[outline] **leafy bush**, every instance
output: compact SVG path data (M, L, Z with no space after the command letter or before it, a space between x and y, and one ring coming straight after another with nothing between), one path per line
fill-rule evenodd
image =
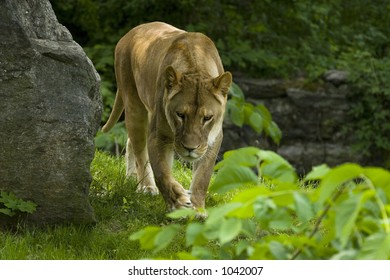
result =
M95 147L101 150L107 151L112 153L118 156L122 154L125 150L127 138L127 131L124 122L118 122L108 133L104 133L100 131L97 134L95 138Z
M208 210L208 217L204 222L194 219L196 213L192 210L178 210L167 215L174 220L188 218L186 223L174 223L165 227L147 227L133 234L131 238L140 242L142 248L153 250L156 255L169 245L176 233L184 232L188 251L178 252L177 257L181 259L390 259L390 221L388 216L390 212L390 172L380 168L370 167L366 168L352 163L347 163L333 168L323 165L316 167L302 180L298 180L294 170L289 163L275 153L250 147L226 153L222 162L216 166L218 172L210 192L225 193L234 188L242 186L229 203Z
M31 213L35 212L36 208L37 205L31 201L25 201L16 197L14 194L3 191L1 191L0 196L0 213L4 214L8 216L14 216L19 213Z
M350 113L353 119L351 123L346 125L347 132L355 136L356 140L356 149L367 155L382 156L390 168L390 57L378 59L368 52L363 51L344 54L340 63L343 68L349 71L350 75L350 84L352 91L350 98L351 104L351 109Z
M51 2L60 22L69 28L77 42L83 45L102 76L102 93L105 105L103 117L103 122L108 118L115 94L115 81L113 71L113 50L116 43L129 29L141 23L158 20L167 22L185 30L202 32L208 35L216 44L226 68L232 71L239 71L251 77L278 77L289 78L302 77L312 80L316 79L329 69L339 68L352 71L352 81L356 86L354 98L356 103L351 112L354 117L354 126L346 125L352 134L356 132L358 147L367 153L378 150L378 154L389 153L389 129L390 117L387 111L389 101L387 92L389 77L390 28L389 3L384 0L376 0L371 6L360 0L343 1L339 0L319 1L301 0L261 1L247 0L237 1L227 0L223 1L201 0L176 1L170 0L159 1L151 0L138 1L120 0L57 0ZM241 123L242 114L235 118L235 123ZM257 117L257 113L249 115L254 121ZM254 127L259 130L259 122ZM236 107L242 110L248 107ZM260 113L257 107L254 112Z
M94 62L94 66L101 76L102 82L101 80L100 90L102 97L104 106L103 109L102 121L107 121L113 106L116 92L115 76L114 71L114 45L101 45L99 44L92 47L85 47L84 49L89 58Z
M266 107L262 104L255 106L250 103L245 101L244 94L240 88L237 84L233 83L230 89L229 93L231 97L227 103L227 115L231 122L241 128L244 124L250 126L253 130L259 134L264 133L272 139L275 143L279 144L282 136L282 134L277 124L273 121L270 113Z

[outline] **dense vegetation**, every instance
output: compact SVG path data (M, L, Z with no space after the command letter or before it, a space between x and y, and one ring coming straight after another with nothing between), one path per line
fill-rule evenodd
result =
M116 158L98 151L92 165L93 182L89 192L98 222L94 227L62 225L47 229L24 229L22 225L13 232L0 232L0 259L132 259L159 257L175 259L390 259L390 174L388 170L348 163L333 168L323 165L316 167L303 178L298 178L292 166L275 153L250 147L228 153L216 167L217 171L207 201L209 217L203 221L196 219L194 210L180 210L165 216L162 198L135 193L137 181L125 178L124 158ZM61 23L68 27L76 40L83 46L102 76L102 90L105 106L103 121L107 118L114 98L115 84L113 69L113 49L118 39L132 27L143 22L161 20L185 29L204 32L215 41L227 69L255 77L301 78L313 83L326 70L336 68L347 70L353 87L351 113L355 121L345 126L345 132L355 134L361 151L367 153L390 153L390 5L387 0L366 1L362 0L276 1L230 0L162 0L51 0L53 7ZM237 125L247 124L257 131L266 133L277 143L282 135L265 107L248 104L239 88L233 85L228 106L230 118ZM0 212L9 215L19 212L32 212L35 206L20 200L8 193L0 193ZM118 124L110 134L96 138L98 146L121 151L120 143L125 141L123 124ZM179 181L189 187L192 172L176 161L174 172Z
M51 2L60 22L69 28L75 39L84 47L102 77L102 91L105 107L103 121L107 118L110 111L115 93L115 82L113 70L113 50L116 43L129 29L141 23L158 20L170 23L186 30L203 32L213 39L219 50L225 66L228 70L254 77L279 77L288 79L303 78L312 83L327 70L336 68L349 71L353 89L351 96L351 115L355 121L345 125L345 132L354 135L357 141L357 147L363 154L387 154L390 159L390 19L390 3L385 0L377 0L369 2L362 0L322 0L318 1L302 0L261 1L245 0L240 1L230 0L185 0L181 1L167 0L162 1L150 0L52 0ZM119 127L111 138L120 137L124 130ZM100 145L114 145L108 138L101 140Z
M251 0L234 1L194 0L177 1L169 0L162 1L150 0L141 1L117 0L51 0L60 21L71 30L76 40L86 47L94 47L111 46L132 27L144 22L159 20L167 22L187 30L204 32L215 41L223 59L224 65L235 70L240 70L253 76L288 76L300 74L303 70L308 75L317 76L325 69L337 67L337 62L344 54L366 51L374 58L383 58L389 54L390 20L388 16L389 4L387 0L374 0L368 5L366 1L358 0L343 1L339 0L312 1L308 0L255 1Z
M230 202L209 209L209 216L204 223L194 220L196 213L192 210L179 210L168 215L173 219L188 219L187 225L173 224L162 227L149 226L133 234L131 238L140 242L142 248L152 250L156 255L170 245L176 234L181 235L185 232L186 250L177 252L177 257L184 259L302 259L390 259L390 222L389 218L390 208L390 172L380 168L364 168L356 164L348 163L333 168L323 165L316 167L301 180L298 180L293 167L281 157L273 152L260 150L251 146L225 153L224 158L216 167L218 172L213 185L210 189L211 193L227 194L233 190L237 191Z
M208 218L203 222L195 218L194 210L180 210L165 216L162 198L135 194L136 181L125 178L123 159L112 157L98 151L92 166L93 181L90 196L98 221L94 227L84 227L63 225L45 230L17 228L18 234L0 232L0 259L119 259L161 257L165 258L202 259L390 259L390 173L385 169L364 167L351 163L331 168L325 165L318 166L303 178L298 178L292 166L275 153L250 147L226 153L223 160L215 167L218 171L208 197ZM206 33L215 41L227 70L254 77L274 77L318 82L317 78L326 70L336 68L347 70L352 85L351 112L355 122L345 125L345 131L355 135L360 149L365 153L390 153L390 16L390 4L385 0L366 1L360 0L327 0L264 1L158 0L133 1L121 0L52 0L53 7L61 23L66 25L91 58L102 77L102 93L105 105L103 121L108 117L115 93L115 82L113 70L113 49L118 39L132 27L143 22L161 20L184 29ZM237 86L232 86L228 110L229 117L236 125L249 124L255 131L267 133L277 143L282 134L263 105L254 106L245 102L244 95ZM3 192L0 196L0 212L9 215L19 212L32 212L35 206ZM109 135L98 135L96 145L121 153L121 144L125 141L123 124L118 124ZM187 188L191 178L190 171L180 164L176 164L174 170L176 176Z
M90 198L96 214L97 222L94 226L60 225L43 229L25 228L21 225L13 232L0 231L0 259L139 259L156 257L170 259L390 259L390 172L380 168L364 168L355 164L346 164L333 168L323 165L317 167L302 180L298 180L291 165L275 153L250 147L225 154L224 159L217 166L218 171L207 199L209 217L204 221L195 219L193 210L181 210L165 215L163 197L135 193L137 181L125 178L125 166L123 157L114 157L98 151L91 167L93 180L90 190ZM191 180L191 171L179 162L175 162L174 175L187 189Z
M90 187L90 200L95 212L97 223L91 226L68 225L66 224L43 228L25 228L22 224L12 231L0 230L0 260L25 259L41 259L45 260L56 259L62 260L67 259L141 259L150 257L149 251L140 250L138 243L129 239L130 235L148 225L165 225L171 223L167 219L163 210L165 206L162 197L139 194L135 192L137 185L136 180L125 178L125 165L123 157L117 158L101 152L97 152L91 166L91 173L94 179ZM175 252L185 249L183 236L177 236L175 240L177 244L160 255L166 258L174 258ZM191 175L189 169L177 164L174 175L188 186ZM208 199L209 206L218 203L223 203L222 196L214 196ZM27 205L21 201L9 196L3 196L2 198L8 197L10 202L19 202L19 205ZM15 212L25 210L18 207ZM5 209L10 208L7 203ZM2 201L0 196L0 206Z

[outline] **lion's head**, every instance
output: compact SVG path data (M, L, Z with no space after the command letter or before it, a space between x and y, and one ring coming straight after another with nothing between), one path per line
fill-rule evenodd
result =
M221 132L228 90L232 82L232 76L228 71L215 78L211 78L199 73L180 73L174 70L172 66L166 68L165 77L165 85L164 104L165 114L169 124L174 134L174 146L177 153L184 159L188 161L195 161L201 158L206 152L208 147L212 145Z

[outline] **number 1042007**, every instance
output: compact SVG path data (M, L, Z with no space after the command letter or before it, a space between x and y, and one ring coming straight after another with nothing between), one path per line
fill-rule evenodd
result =
M260 275L263 269L263 267L222 267L222 275L226 276L227 275L238 275L236 276L245 275Z

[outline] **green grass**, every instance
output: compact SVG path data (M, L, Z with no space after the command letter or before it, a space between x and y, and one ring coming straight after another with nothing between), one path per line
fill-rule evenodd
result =
M165 225L173 222L166 217L165 205L161 196L154 196L135 193L137 182L133 178L127 179L125 175L125 166L124 159L110 156L105 153L97 151L91 169L93 180L90 190L90 200L95 212L97 224L92 226L62 225L44 228L25 228L21 225L16 231L8 232L0 232L0 259L10 259L14 260L25 259L61 260L68 259L140 259L153 257L152 252L140 249L138 242L132 241L128 238L131 234L149 225ZM170 259L176 258L175 253L186 250L184 243L184 234L179 234L170 247L159 253L159 257ZM185 166L179 162L175 162L174 176L187 188L191 181L191 171ZM206 204L212 206L221 203L228 198L209 194Z

